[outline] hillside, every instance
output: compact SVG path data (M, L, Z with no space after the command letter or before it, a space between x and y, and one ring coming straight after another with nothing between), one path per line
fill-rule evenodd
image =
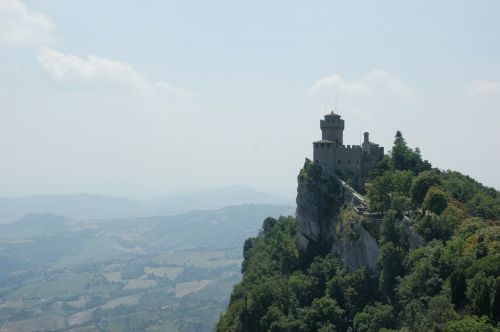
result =
M134 218L93 221L82 221L50 214L28 215L15 222L0 226L0 326L2 331L56 330L61 331L169 331L174 332L211 331L220 313L227 304L232 285L240 280L241 252L238 247L246 238L257 234L261 220L267 216L277 216L290 213L293 208L289 206L247 204L227 207L215 210L193 211L172 216Z
M159 198L136 200L87 194L61 195L42 195L13 198L0 198L0 224L14 221L28 214L43 214L50 213L82 220L138 217L159 216L164 216L183 213L195 210L211 210L229 206L251 204L292 205L292 201L286 198L266 193L244 186L227 187L196 191L189 193Z
M500 193L458 172L436 169L421 157L419 149L410 149L399 131L391 152L376 165L366 184L366 194L362 197L340 178L326 175L317 164L307 161L298 177L297 217L266 218L258 237L246 239L243 249L242 281L234 286L228 308L217 324L217 331L478 331L499 331L500 309Z

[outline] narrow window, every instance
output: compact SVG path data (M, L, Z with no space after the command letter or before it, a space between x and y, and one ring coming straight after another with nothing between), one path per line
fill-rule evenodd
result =
M339 164L341 164L341 160L339 158L338 163Z
M350 160L347 160L347 164L350 164Z

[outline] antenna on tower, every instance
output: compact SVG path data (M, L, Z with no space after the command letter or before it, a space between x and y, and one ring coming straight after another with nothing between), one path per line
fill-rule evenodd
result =
M339 114L339 106L338 99L339 99L337 94L336 101L336 113Z

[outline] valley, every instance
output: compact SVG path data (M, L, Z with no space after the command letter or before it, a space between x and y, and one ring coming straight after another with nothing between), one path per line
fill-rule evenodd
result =
M87 221L80 221L51 214L29 215L13 223L0 226L0 259L3 267L0 282L0 331L41 331L45 330L66 331L210 331L228 302L232 286L239 281L242 257L241 246L245 238L257 234L261 221L269 215L292 214L292 207L273 205L241 205L206 211L194 211L173 216Z

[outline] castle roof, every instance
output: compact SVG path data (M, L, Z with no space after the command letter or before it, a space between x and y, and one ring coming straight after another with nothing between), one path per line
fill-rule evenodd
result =
M331 113L323 115L326 117L340 117L340 115L335 113L332 111Z

